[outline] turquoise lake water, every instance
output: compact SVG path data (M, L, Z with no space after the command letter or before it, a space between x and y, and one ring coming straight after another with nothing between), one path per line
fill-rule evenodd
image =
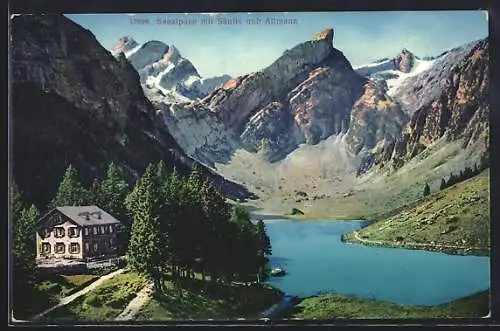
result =
M443 303L490 288L490 257L448 255L437 252L391 248L370 247L358 244L341 243L340 235L362 228L366 223L355 221L305 221L269 220L264 222L272 244L272 256L270 256L270 266L283 266L288 274L283 277L272 277L266 282L289 294L302 297L314 295L325 291L409 305L434 305Z

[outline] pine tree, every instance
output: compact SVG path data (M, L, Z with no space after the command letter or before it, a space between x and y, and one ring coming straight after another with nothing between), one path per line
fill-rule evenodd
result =
M430 188L428 184L426 182L424 189L423 195L424 197L429 195L430 193Z
M446 182L444 178L442 178L441 181L440 186L440 190L442 190L446 188Z
M100 183L98 192L100 207L119 219L123 219L126 213L125 202L128 192L128 185L121 174L117 166L112 161L108 167L105 177Z
M185 199L187 200L185 204L187 209L186 217L183 221L186 228L185 235L191 239L191 245L185 248L190 252L186 252L186 257L189 262L188 268L192 270L198 266L197 262L202 256L203 252L206 248L205 231L207 227L207 223L204 218L201 195L204 182L201 175L201 170L199 166L195 165L192 170L190 175L186 183ZM197 229L194 231L191 229Z
M230 215L229 207L218 191L214 188L212 184L205 182L202 189L201 200L203 213L206 224L206 242L207 250L204 252L206 256L206 266L211 275L211 281L216 282L225 272L227 275L230 254L229 250L230 246L230 239L228 235L230 227L229 223Z
M134 189L135 192L132 228L129 246L127 255L130 266L139 273L146 275L154 282L155 291L162 291L162 267L164 263L164 252L162 242L160 222L158 215L159 200L158 199L158 189L155 184L154 166L149 165L139 183Z
M94 179L89 190L89 204L100 206L102 205L101 201L100 184L99 180L95 177Z
M14 267L15 277L24 279L28 278L34 274L36 254L36 223L40 216L39 212L35 206L31 204L30 208L26 208L21 211L18 217L14 217L13 222L14 229L13 230L13 241Z
M13 219L13 243L12 247L13 269L13 310L16 316L21 316L25 310L30 308L29 299L37 293L34 282L36 273L36 264L35 260L36 256L36 223L39 218L39 212L33 204L30 208L23 209L16 215L14 212Z
M58 191L54 199L51 201L50 206L52 208L59 206L72 206L85 205L88 201L89 194L82 184L78 181L78 177L76 169L70 164L67 169L59 186Z
M272 255L272 251L271 242L266 232L265 225L263 221L259 220L256 225L256 237L258 243L257 248L257 266L258 270L259 280L264 276L268 276L264 272L268 260L267 256Z
M447 183L447 187L453 186L453 185L457 182L456 177L453 173L450 173L450 176Z
M259 241L260 247L259 245L259 249L263 251L264 254L268 255L272 255L272 250L270 238L267 235L264 222L261 220L259 220L256 225L257 230L256 230Z

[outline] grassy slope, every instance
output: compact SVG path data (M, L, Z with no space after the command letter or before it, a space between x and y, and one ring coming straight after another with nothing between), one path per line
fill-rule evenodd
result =
M46 315L43 319L46 321L68 322L79 321L99 321L112 320L121 313L126 306L147 283L145 279L132 272L125 272L116 276L88 293L65 306L61 307Z
M487 290L473 295L440 305L432 307L406 306L397 304L357 298L353 297L337 295L326 295L304 299L296 308L292 315L297 318L312 319L352 318L369 319L382 319L389 318L393 319L416 318L484 317L489 313L489 308L490 296Z
M53 274L40 276L37 287L41 292L45 292L58 298L62 298L68 296L89 285L93 282L99 278L99 276L93 275L84 274L72 275L54 275Z
M359 237L364 240L383 242L383 246L402 246L411 248L412 243L423 244L429 244L426 249L449 251L457 251L461 253L479 253L484 254L490 251L490 218L489 183L489 169L478 175L444 190L436 192L419 203L402 210L394 215L383 219L359 231ZM357 241L353 232L345 238L349 241ZM470 249L453 249L452 246L462 247Z
M21 305L15 310L15 317L21 319L29 318L34 315L57 304L61 298L68 296L76 292L89 285L100 277L99 276L86 274L71 275L43 274L37 276L33 287L27 285L24 289L14 289L14 293L16 293L24 298L30 298L30 300L23 300ZM25 291L21 293L15 291Z
M166 290L164 295L157 296L146 303L135 317L136 320L174 320L197 319L232 319L252 316L260 312L280 299L282 294L278 291L269 287L248 286L232 284L231 286L227 286L219 285L205 291L201 281L192 282L190 285L184 285L181 298L170 282L166 281L165 284Z

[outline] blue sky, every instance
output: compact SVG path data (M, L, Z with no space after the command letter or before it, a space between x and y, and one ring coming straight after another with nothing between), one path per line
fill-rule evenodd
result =
M334 46L343 52L354 67L384 57L393 57L403 48L407 48L418 56L437 55L446 50L488 36L488 24L485 11L412 11L410 12L352 12L280 13L222 13L209 15L192 13L162 14L70 14L66 16L92 32L105 48L111 49L118 38L127 35L133 37L139 44L151 40L159 40L178 48L182 56L189 59L195 66L203 77L207 77L224 74L235 76L259 70L269 65L285 51L300 43L311 39L314 34L330 26L335 29ZM157 17L169 19L196 20L196 24L186 25L157 24ZM264 23L266 19L271 17L296 19L297 25L272 25ZM248 18L260 18L263 23L255 25L246 24ZM229 21L238 18L242 24L217 24L222 19ZM148 19L149 24L132 24L130 19ZM214 19L214 24L202 25L201 19L210 17Z

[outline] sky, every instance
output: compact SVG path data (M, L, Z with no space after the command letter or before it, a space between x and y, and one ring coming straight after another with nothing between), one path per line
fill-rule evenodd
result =
M250 13L188 13L162 14L158 13L118 14L69 14L65 16L83 27L91 31L106 49L111 50L117 39L123 36L131 36L140 44L152 40L158 40L174 46L180 51L181 55L192 62L202 77L210 77L224 74L228 74L234 77L259 70L268 66L286 51L300 43L310 40L314 34L330 27L334 29L334 47L341 50L354 67L387 57L392 58L405 48L419 56L434 56L450 49L488 36L488 24L486 11L439 11L377 12L368 12ZM287 19L296 24L271 24L271 18ZM214 21L202 24L202 20L209 18ZM249 18L254 19L255 24L249 24Z

